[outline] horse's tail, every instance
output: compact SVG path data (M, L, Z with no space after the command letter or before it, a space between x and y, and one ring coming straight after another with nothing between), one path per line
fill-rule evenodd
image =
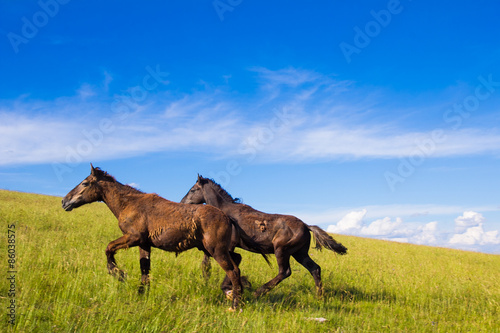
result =
M257 253L261 254L269 266L271 266L271 264L269 260L268 255L263 247L251 237L246 234L240 227L236 221L232 218L230 218L231 222L235 229L239 237L240 242L242 243L243 247Z
M347 248L340 243L336 241L326 232L322 229L317 226L311 226L307 225L308 229L312 231L316 244L315 249L320 250L324 247L342 255L347 253Z

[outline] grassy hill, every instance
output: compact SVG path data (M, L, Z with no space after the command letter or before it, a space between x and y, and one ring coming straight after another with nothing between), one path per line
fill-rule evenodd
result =
M255 300L249 291L245 291L245 306L241 313L227 313L228 304L219 288L224 273L214 262L210 279L205 283L200 268L202 253L196 250L187 251L178 256L156 249L152 253L152 283L149 292L143 296L137 293L140 276L138 248L119 251L116 257L118 265L128 273L128 281L122 284L107 274L104 250L108 243L121 235L117 222L104 204L98 202L66 213L60 206L61 198L5 191L0 191L0 218L3 229L0 242L4 274L0 284L2 317L0 331L37 332L211 332L215 331L270 332L379 332L383 331L434 332L500 332L500 256L335 235L349 250L347 256L338 256L332 252L311 250L312 257L321 266L325 295L320 299L315 296L313 279L306 270L292 260L292 275L266 296ZM278 266L268 267L260 256L239 250L244 257L241 269L256 288L276 275ZM9 241L15 238L15 264L9 268ZM10 300L15 300L15 325L9 324ZM15 282L8 280L14 270ZM310 318L324 318L323 323Z

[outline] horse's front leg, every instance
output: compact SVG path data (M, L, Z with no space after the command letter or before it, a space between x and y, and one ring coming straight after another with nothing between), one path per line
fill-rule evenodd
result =
M141 284L139 288L139 293L142 294L147 289L149 289L149 285L150 281L149 278L150 264L150 260L151 246L149 245L141 245L140 248L140 257L141 279Z
M117 266L114 256L117 250L134 246L137 246L139 242L139 238L128 234L127 234L109 243L106 249L107 263L108 272L112 275L116 277L121 281L124 281L126 276L124 271L120 270Z

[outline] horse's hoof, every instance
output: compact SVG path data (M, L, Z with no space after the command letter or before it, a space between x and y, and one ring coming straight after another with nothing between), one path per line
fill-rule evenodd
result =
M146 293L147 292L149 292L149 284L147 285L140 285L138 289L138 294L142 295Z
M232 307L231 307L227 309L227 312L236 312L236 309Z
M116 267L113 268L108 270L111 275L115 277L121 282L125 282L127 277L126 273L118 268Z
M244 310L240 308L239 310L235 309L237 308L231 307L227 309L227 312L237 313L235 312L242 313L243 311Z
M242 276L241 279L242 286L248 289L251 289L252 287L252 285L246 276Z
M253 295L256 299L257 298L261 297L264 293L264 291L260 290L258 290L254 292Z
M125 282L127 277L126 273L125 272L120 270L117 275L119 281L121 282Z

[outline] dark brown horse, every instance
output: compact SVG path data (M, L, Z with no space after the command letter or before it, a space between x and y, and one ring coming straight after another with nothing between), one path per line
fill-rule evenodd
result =
M290 262L290 255L294 258L310 272L314 279L318 294L322 294L323 290L321 278L321 268L310 257L308 253L311 239L310 231L314 234L317 249L324 247L340 254L345 254L347 250L343 245L337 242L323 230L316 226L309 226L294 216L275 214L269 214L258 211L247 205L240 203L236 200L219 185L209 179L198 176L198 180L182 200L181 203L200 204L205 203L219 208L237 223L241 233L251 238L264 249L266 253L275 254L279 268L279 274L254 292L257 297L268 292L283 280L291 275ZM256 250L240 242L236 246L256 253ZM225 283L230 283L227 277Z
M143 285L149 285L150 256L151 246L167 251L179 253L196 247L208 256L212 256L225 271L233 286L232 291L233 298L231 310L236 309L241 298L242 290L239 269L231 257L229 248L232 232L232 225L230 219L219 209L209 206L196 206L177 203L169 201L155 194L147 194L131 187L118 182L109 174L91 165L91 174L65 196L62 202L62 207L68 211L88 203L99 201L103 201L117 218L123 236L109 243L106 250L108 272L122 280L126 274L117 267L114 256L117 250L130 247L139 246L140 252L141 281Z

